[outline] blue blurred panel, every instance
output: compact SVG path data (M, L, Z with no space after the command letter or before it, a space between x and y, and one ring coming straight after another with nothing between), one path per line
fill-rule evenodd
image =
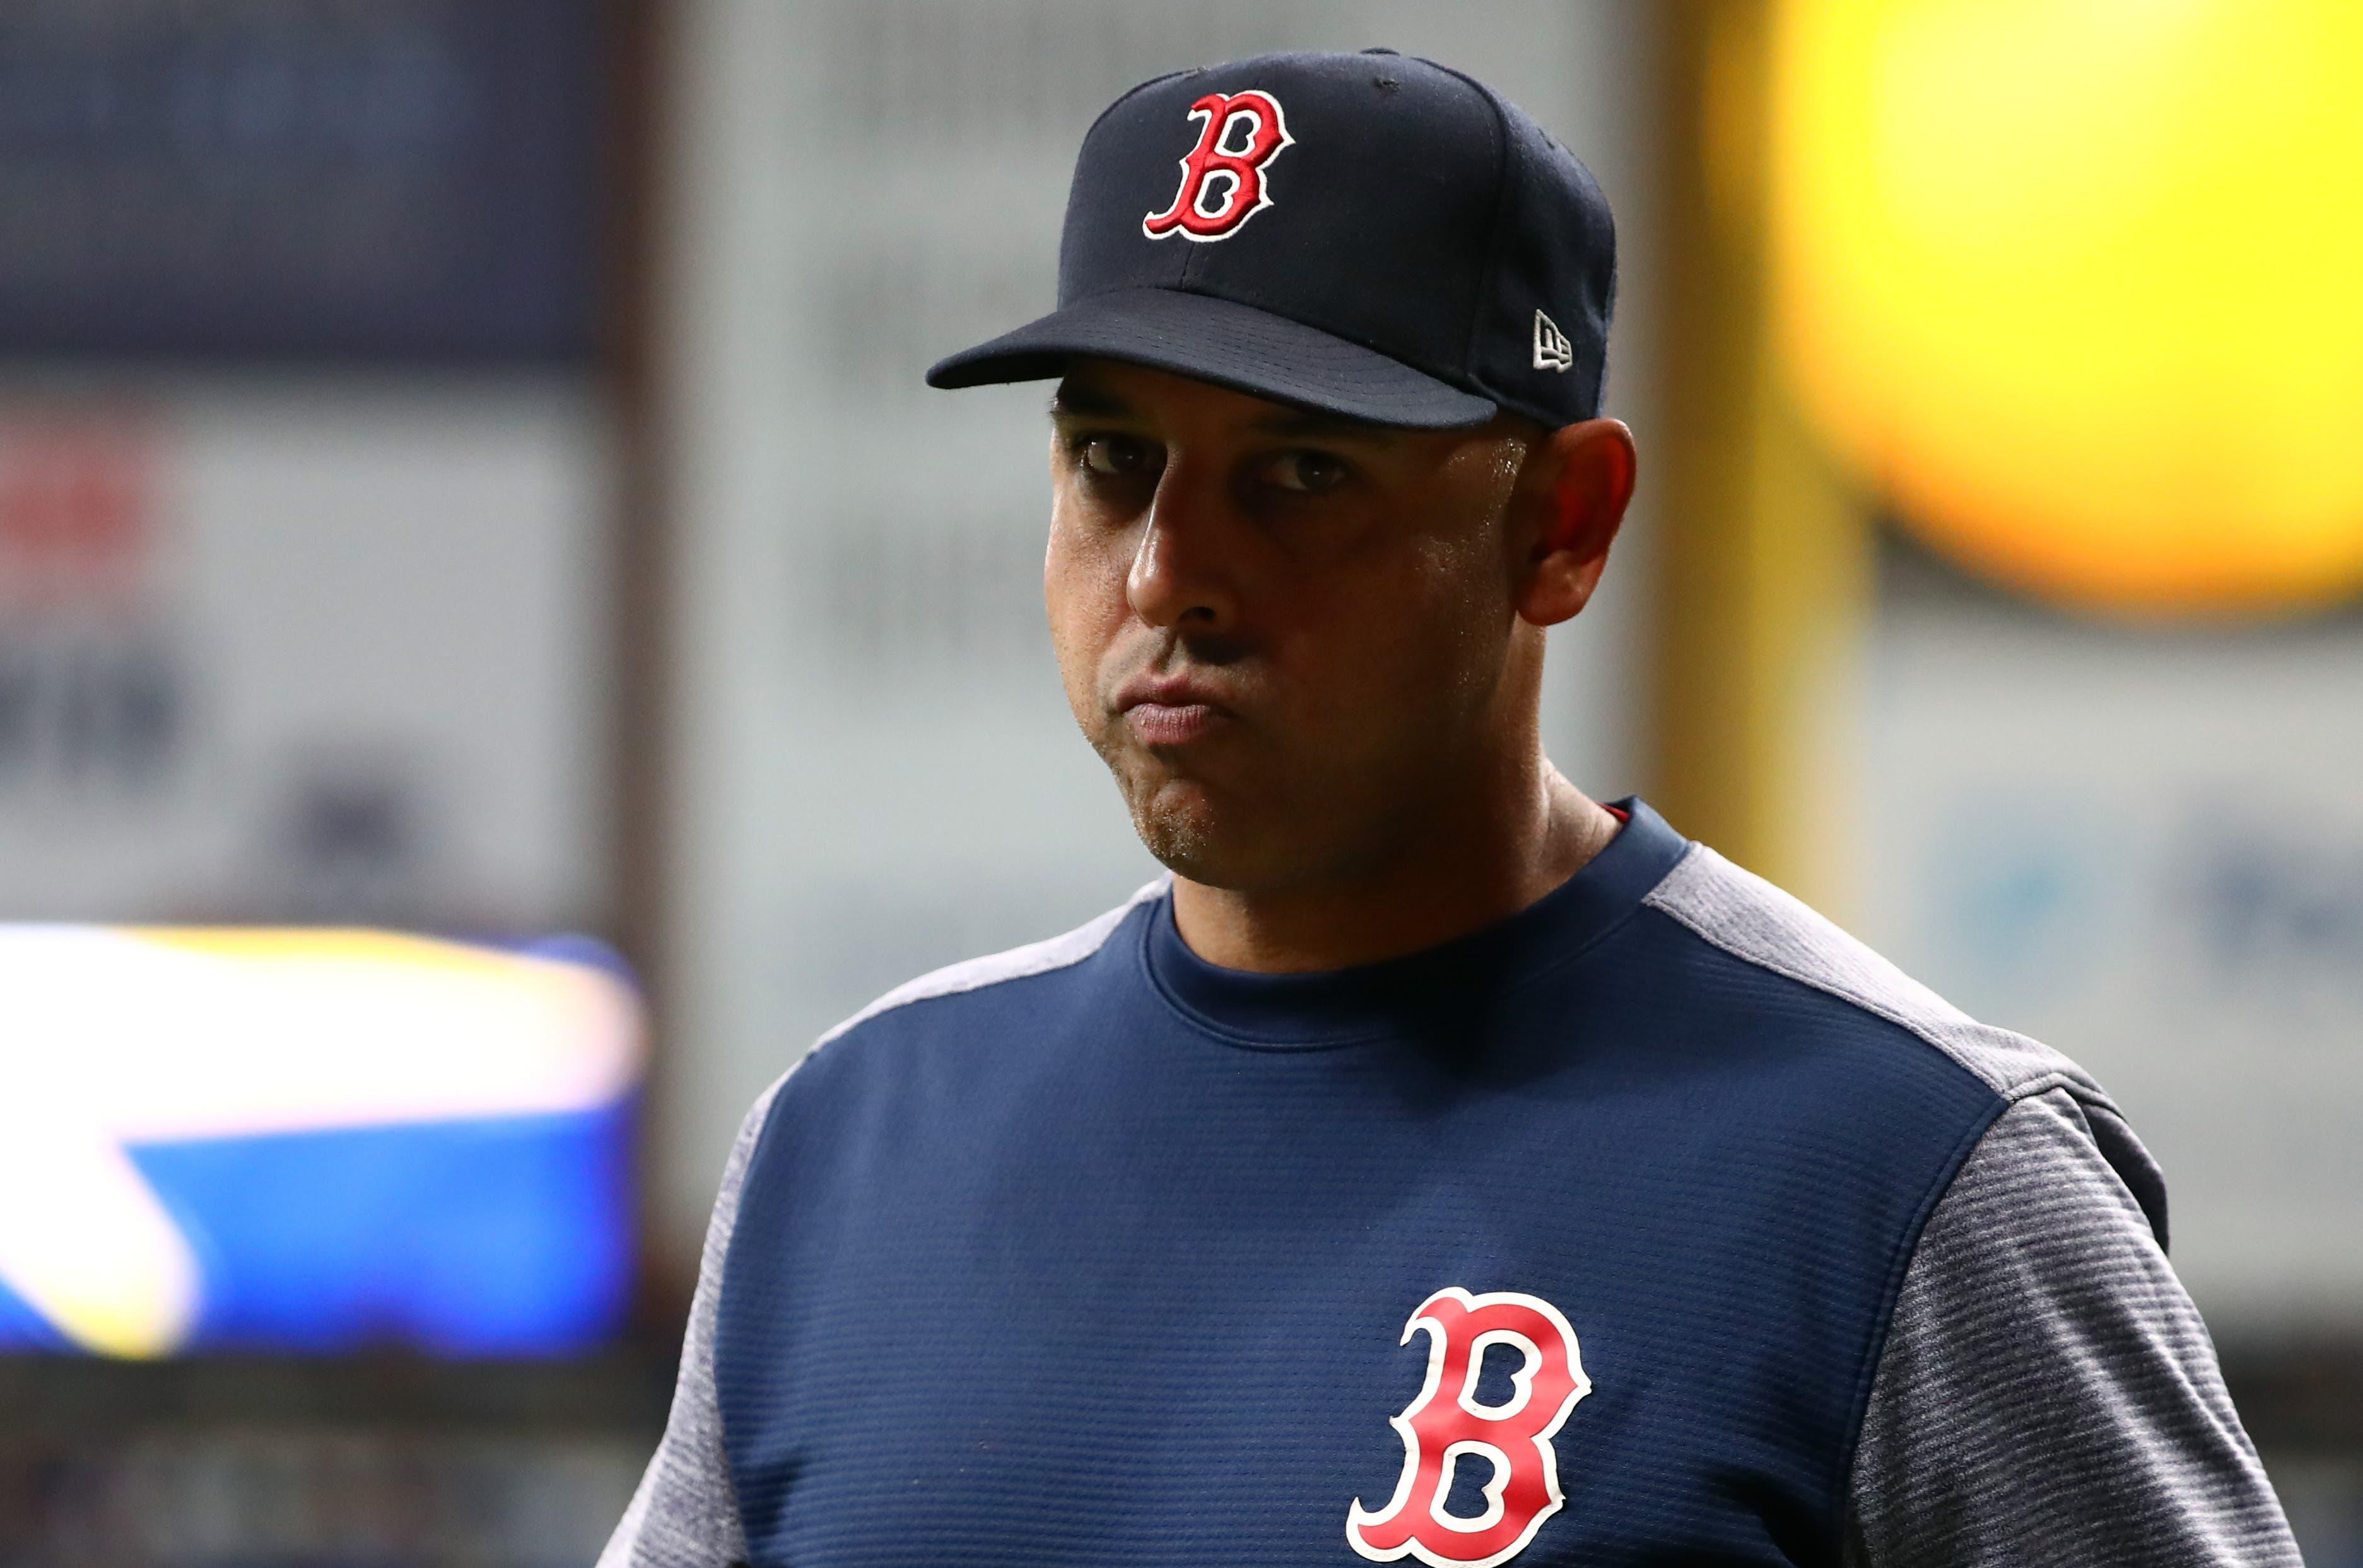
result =
M629 1108L624 1104L594 1111L224 1139L132 1148L131 1156L194 1244L202 1269L204 1309L186 1348L335 1352L392 1342L453 1356L562 1354L597 1345L619 1327L630 1283ZM9 1337L9 1320L0 1317L0 1342Z
M561 1354L595 1346L621 1324L632 1267L631 1138L644 1033L639 1000L610 953L577 944L539 944L526 952L368 930L156 929L0 925L0 988L13 1009L0 1050L0 1343L138 1356L227 1348L333 1352L388 1343L458 1357Z
M0 1281L0 1351L23 1350L60 1353L74 1350L71 1342L7 1286L6 1281Z
M251 359L558 360L585 357L593 348L600 248L601 6L592 0L206 0L206 4L11 0L0 8L0 354Z

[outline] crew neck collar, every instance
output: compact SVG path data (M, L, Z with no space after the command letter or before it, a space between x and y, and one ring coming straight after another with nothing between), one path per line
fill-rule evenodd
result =
M1341 970L1275 975L1218 967L1193 953L1177 932L1170 890L1142 923L1141 956L1151 983L1169 1004L1199 1028L1231 1043L1282 1050L1346 1045L1399 1035L1554 970L1628 915L1676 865L1692 845L1636 797L1614 803L1627 820L1612 841L1571 878L1524 910L1469 934L1405 956Z

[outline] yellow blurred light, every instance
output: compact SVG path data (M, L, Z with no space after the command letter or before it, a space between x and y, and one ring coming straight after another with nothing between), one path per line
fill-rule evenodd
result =
M1782 351L1809 414L1847 461L1889 494L1910 527L1947 556L2019 588L2071 603L2128 613L2216 613L2327 603L2363 587L2363 6L2353 0L1789 0L1775 43L1771 208Z

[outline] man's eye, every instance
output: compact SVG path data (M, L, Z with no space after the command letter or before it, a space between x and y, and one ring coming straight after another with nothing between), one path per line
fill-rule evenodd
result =
M1333 489L1347 477L1347 466L1342 460L1319 451L1287 452L1273 459L1269 469L1271 482L1280 489L1297 493L1318 493Z
M1084 439L1080 445L1079 458L1082 467L1094 475L1108 478L1135 477L1150 471L1155 464L1148 443L1132 437L1110 436L1095 436Z

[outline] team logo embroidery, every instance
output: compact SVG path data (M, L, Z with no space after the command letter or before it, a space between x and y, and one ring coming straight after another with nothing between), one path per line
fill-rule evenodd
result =
M1533 369L1569 371L1573 362L1572 344L1560 328L1541 309L1535 312L1533 330Z
M1390 1420L1406 1448L1404 1466L1391 1501L1374 1513L1354 1499L1347 1526L1348 1543L1363 1558L1386 1562L1411 1556L1432 1568L1495 1568L1524 1550L1563 1501L1552 1440L1578 1401L1591 1391L1573 1330L1558 1309L1534 1296L1507 1291L1474 1296L1455 1286L1437 1292L1413 1312L1401 1342L1424 1331L1430 1341L1424 1389L1406 1409ZM1474 1397L1489 1347L1503 1345L1524 1357L1507 1402L1495 1406L1480 1405ZM1473 1517L1446 1512L1457 1465L1464 1461L1490 1464L1492 1476L1481 1488L1487 1507Z
M1192 105L1188 117L1204 122L1196 146L1181 162L1182 176L1178 192L1167 210L1144 216L1144 235L1155 240L1178 233L1192 241L1209 242L1227 238L1257 213L1273 204L1264 171L1280 151L1292 144L1279 101L1264 92L1250 90L1233 94L1207 94Z

